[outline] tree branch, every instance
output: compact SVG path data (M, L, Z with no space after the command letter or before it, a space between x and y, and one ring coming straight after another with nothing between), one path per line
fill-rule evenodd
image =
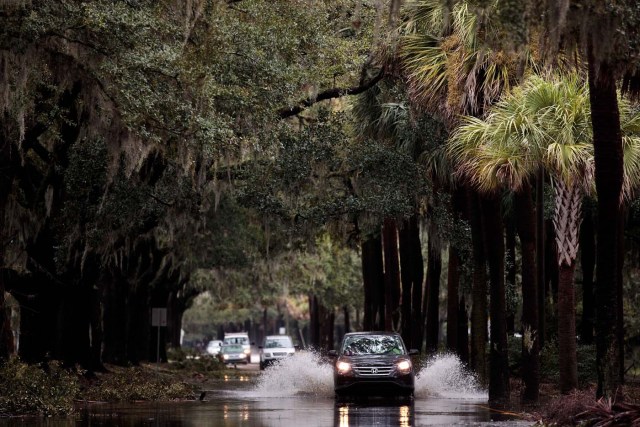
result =
M380 70L377 76L367 82L351 88L335 88L324 91L318 94L314 97L310 97L301 101L295 106L283 108L278 111L279 117L284 118L295 116L314 104L320 101L336 98L348 95L356 95L364 92L376 85L385 76L385 69L383 66Z

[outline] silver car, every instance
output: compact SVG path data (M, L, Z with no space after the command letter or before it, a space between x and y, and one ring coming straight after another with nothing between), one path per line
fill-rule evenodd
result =
M296 349L290 336L284 335L271 335L266 337L263 344L260 348L260 369L263 370L268 366L273 363L284 358L291 356L295 353Z

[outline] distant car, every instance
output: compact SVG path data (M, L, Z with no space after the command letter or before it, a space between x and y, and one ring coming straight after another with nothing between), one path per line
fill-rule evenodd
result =
M224 343L220 340L212 340L207 344L206 351L209 355L210 355L214 356L220 353L221 348L223 344Z
M251 349L251 343L247 332L237 332L235 333L225 333L223 345L241 345L245 354L246 354L248 359L250 359Z
M245 352L243 346L239 344L233 344L229 345L223 345L218 355L220 361L226 364L247 364L249 357Z
M334 388L336 397L368 395L388 395L412 397L414 392L414 371L410 355L418 354L418 350L407 351L402 339L398 333L378 332L359 332L346 334L338 351L330 350L329 355L336 358L334 365Z
M295 353L295 348L291 337L286 335L272 335L266 337L263 344L260 348L260 369L263 370L268 366L273 363L284 358L291 356Z

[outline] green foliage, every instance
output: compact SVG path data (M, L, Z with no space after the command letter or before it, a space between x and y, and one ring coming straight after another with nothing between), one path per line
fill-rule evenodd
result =
M67 415L73 411L73 401L77 396L80 389L76 376L61 367L59 363L54 361L47 364L43 368L23 363L16 359L12 359L0 366L0 410L0 414L23 415L31 414L46 415Z

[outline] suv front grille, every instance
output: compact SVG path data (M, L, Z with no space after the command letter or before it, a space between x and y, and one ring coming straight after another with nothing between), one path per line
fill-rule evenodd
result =
M356 374L364 376L386 376L390 375L394 368L394 366L392 365L370 366L354 366L354 370Z
M286 356L288 354L285 352L274 352L272 353L274 357Z

